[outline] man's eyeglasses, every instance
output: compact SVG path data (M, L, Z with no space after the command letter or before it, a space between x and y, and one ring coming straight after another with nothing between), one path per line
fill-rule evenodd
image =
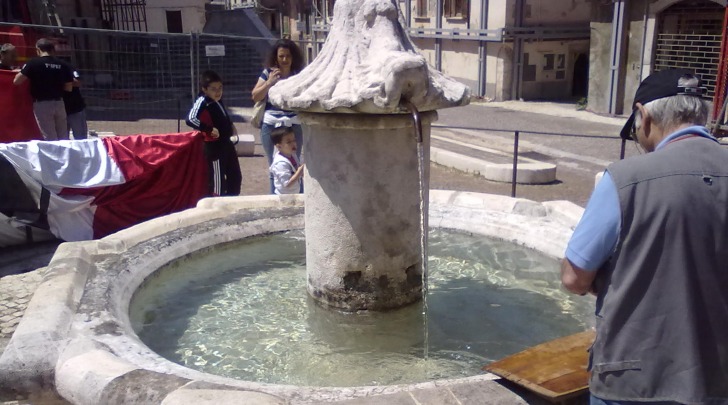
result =
M637 128L636 121L637 123L636 117L635 119L632 123L629 134L631 139L636 141L637 139L636 132L637 134Z

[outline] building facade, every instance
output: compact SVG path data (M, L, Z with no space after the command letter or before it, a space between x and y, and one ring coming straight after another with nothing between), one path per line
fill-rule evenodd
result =
M184 33L197 32L202 32L204 26L206 21L205 14L205 5L210 0L146 0L146 9L147 31L152 32Z
M588 107L591 111L610 114L628 114L639 82L653 72L669 68L686 68L694 71L701 76L710 96L715 95L722 35L725 28L723 24L726 0L616 0L612 2L603 2L595 7L591 25L591 35L589 97Z
M715 93L726 0L403 0L399 0L405 24L411 37L432 66L469 85L475 94L492 100L537 99L561 100L587 98L589 110L613 115L627 113L640 81L653 72L668 68L685 68L693 70L702 77L710 95ZM323 44L333 12L334 0L298 0L288 3L281 29L282 34L299 40L311 60Z
M205 6L211 0L19 0L23 5L27 5L32 22L43 25L58 25L87 28L100 28L125 31L182 33L201 32L205 24Z
M470 1L446 0L412 0L404 3L405 19L409 21L413 38L433 65L449 75L469 85L475 94L495 100L522 99L554 99L586 95L586 86L573 80L586 76L584 61L588 55L589 41L588 29L591 7L590 0L559 1L535 0L492 0Z
M586 96L589 53L589 24L592 13L592 0L399 0L404 21L415 44L433 67L470 86L474 94L494 100L523 99L554 99ZM291 2L286 14L290 21L281 28L294 39L301 41L309 57L313 58L323 44L333 12L334 0L300 0Z

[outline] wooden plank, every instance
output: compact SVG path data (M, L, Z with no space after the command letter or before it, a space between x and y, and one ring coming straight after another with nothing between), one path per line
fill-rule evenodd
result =
M559 402L588 391L589 372L587 372L588 356L587 350L591 345L595 337L595 332L590 330L561 338L535 346L513 355L485 366L484 370L504 378L538 394L553 402Z

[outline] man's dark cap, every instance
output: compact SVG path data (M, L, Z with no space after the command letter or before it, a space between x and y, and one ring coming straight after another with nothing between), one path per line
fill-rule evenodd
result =
M634 124L636 104L639 103L643 105L655 100L676 95L685 95L702 97L706 89L700 86L701 82L699 77L695 76L692 71L684 69L669 69L656 72L652 74L642 81L636 92L632 106L632 113L620 133L622 139L631 139L631 129ZM698 78L698 85L694 87L685 87L679 86L679 80L685 76Z
M50 40L46 38L40 38L36 43L36 48L37 48L44 52L53 52L55 48L55 47L54 43Z

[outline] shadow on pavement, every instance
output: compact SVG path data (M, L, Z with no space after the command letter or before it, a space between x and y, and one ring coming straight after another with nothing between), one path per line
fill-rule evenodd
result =
M48 265L57 248L63 241L59 240L53 240L23 245L13 246L0 248L0 277L11 275L26 273Z

